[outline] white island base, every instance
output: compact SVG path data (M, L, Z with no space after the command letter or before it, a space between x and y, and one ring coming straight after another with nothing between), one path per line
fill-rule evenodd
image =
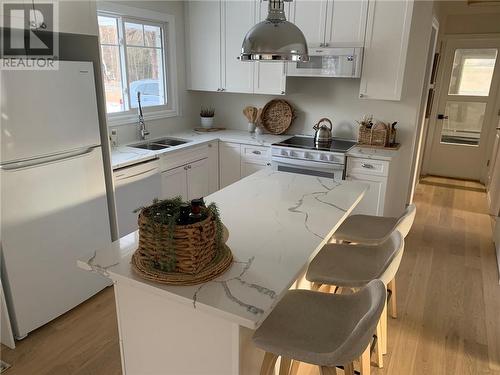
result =
M222 219L229 232L227 244L232 251L234 260L232 266L217 279L197 286L168 286L144 280L131 269L130 258L137 247L138 233L132 233L115 242L108 248L95 252L90 259L78 262L80 267L111 278L114 283L120 339L123 375L254 375L259 373L264 353L255 347L250 339L254 332L286 292L304 272L308 264L361 199L367 187L363 183L346 181L338 183L328 179L275 171L266 168L205 198L207 203L216 202L220 210Z
M190 375L207 375L238 374L253 375L259 373L264 353L253 345L251 341L253 331L238 324L165 298L160 295L144 291L139 287L118 281L114 283L118 315L123 373L129 375L161 374Z

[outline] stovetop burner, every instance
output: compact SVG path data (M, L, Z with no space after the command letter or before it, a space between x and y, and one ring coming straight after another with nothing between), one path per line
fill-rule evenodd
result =
M350 150L357 143L354 141L339 139L334 139L329 143L316 145L313 137L303 136L294 136L281 142L273 144L275 146L282 146L289 147L306 149L344 153Z

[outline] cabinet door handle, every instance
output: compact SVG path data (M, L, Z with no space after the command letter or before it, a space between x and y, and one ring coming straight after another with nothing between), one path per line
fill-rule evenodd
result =
M271 163L268 163L265 165L270 166L271 166Z
M364 168L369 169L374 169L374 166L372 164L363 163L360 165Z
M251 152L254 154L260 155L261 153L261 151L255 150Z

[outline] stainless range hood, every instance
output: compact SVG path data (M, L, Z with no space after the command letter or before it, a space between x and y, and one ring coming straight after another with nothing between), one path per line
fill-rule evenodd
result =
M289 0L269 0L269 11L267 19L254 26L246 35L242 44L242 51L239 59L243 61L309 61L308 50L305 38L300 29L294 24L286 20L284 9L284 2Z

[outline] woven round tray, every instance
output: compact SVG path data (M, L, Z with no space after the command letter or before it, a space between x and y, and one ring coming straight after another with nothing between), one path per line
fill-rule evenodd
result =
M261 114L260 121L262 125L269 133L276 134L281 134L285 132L290 126L294 117L293 110L291 106L287 101L280 99L273 99L266 104L263 109Z
M152 281L165 284L174 285L184 285L182 286L194 285L204 283L214 279L225 272L231 265L233 259L232 254L228 246L223 244L209 264L205 266L205 268L196 274L192 274L172 272L164 272L153 267L151 260L142 256L140 252L136 251L131 259L132 267L142 278Z

